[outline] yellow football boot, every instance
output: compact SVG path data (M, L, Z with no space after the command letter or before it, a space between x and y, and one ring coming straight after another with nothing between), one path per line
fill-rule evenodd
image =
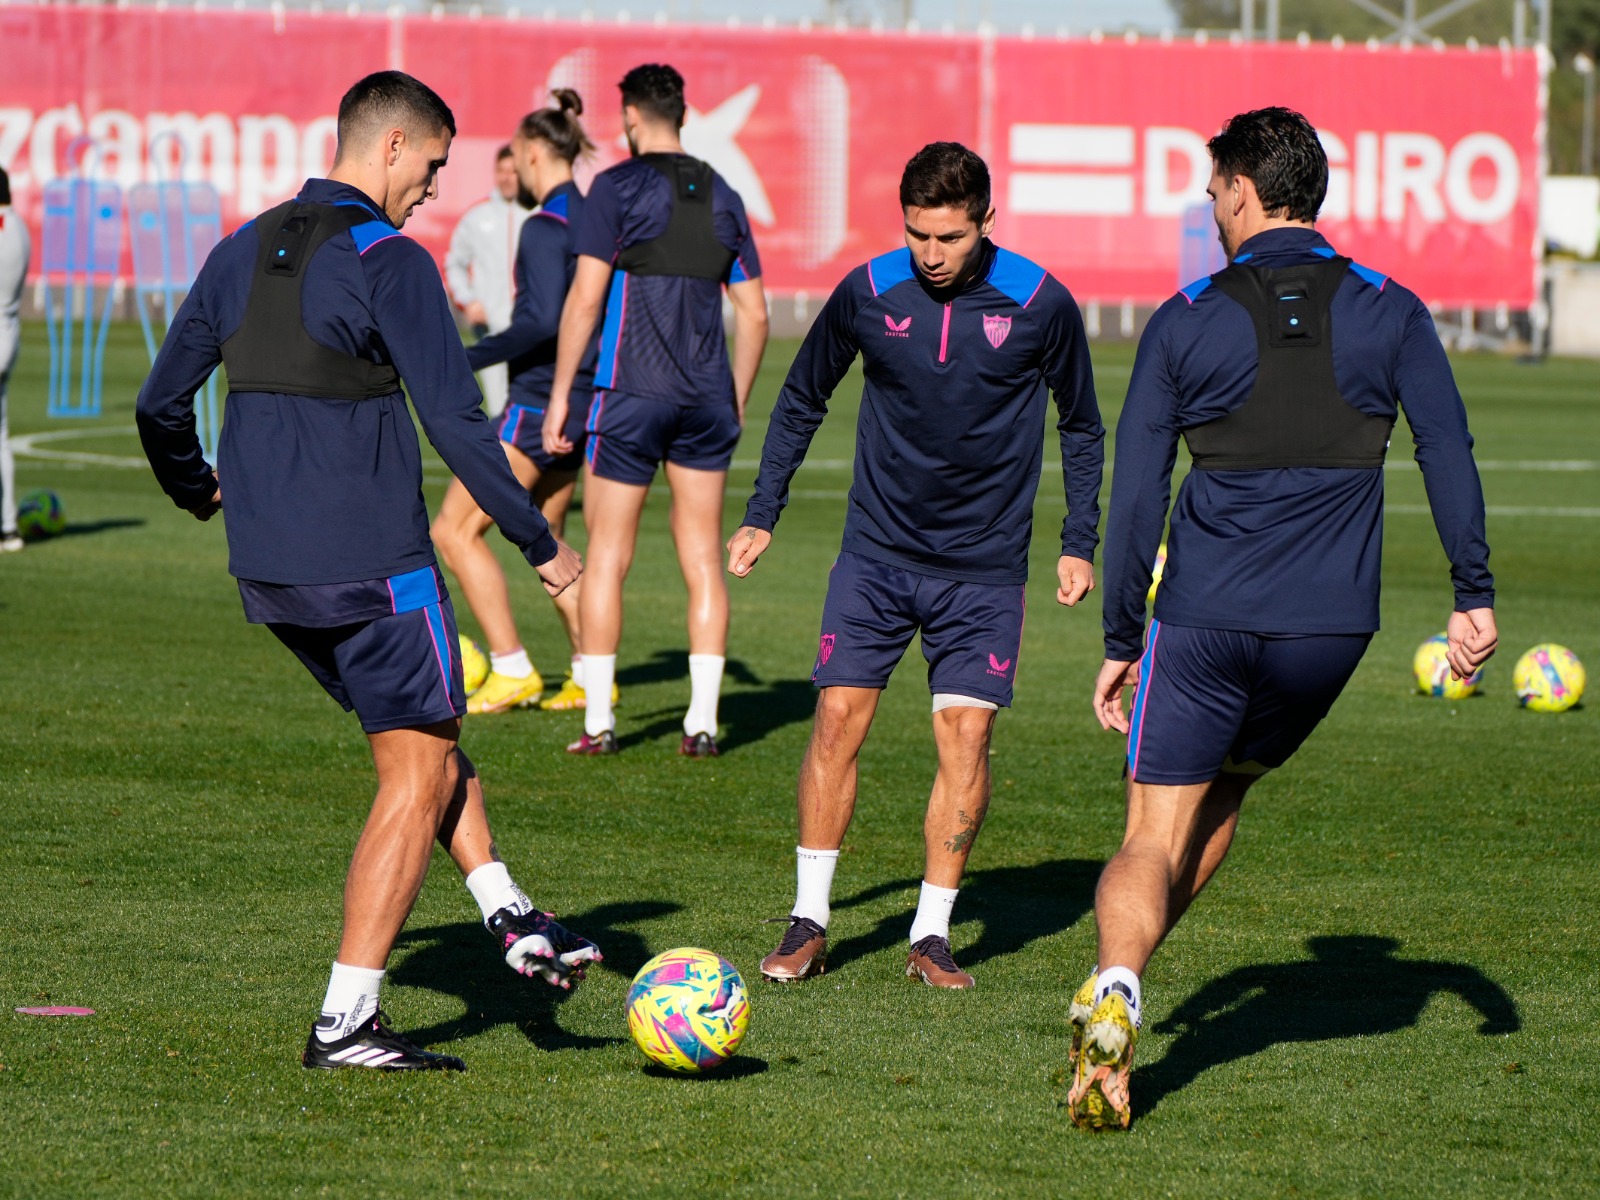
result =
M492 671L481 686L468 698L467 711L471 714L502 713L513 708L534 706L543 691L545 682L536 670L524 678L514 678Z
M1084 1032L1094 1008L1094 993L1098 972L1093 972L1072 997L1069 1012L1070 1038L1068 1057L1068 1072L1074 1074L1081 1052Z
M586 708L586 695L584 689L576 684L569 671L560 687L555 693L539 702L539 708L544 711L559 711L582 710ZM612 688L612 703L614 707L619 703L619 690L614 682Z
M1087 1022L1068 1100L1070 1117L1077 1127L1091 1130L1126 1129L1130 1123L1129 1079L1138 1030L1123 995L1113 991L1096 1005Z

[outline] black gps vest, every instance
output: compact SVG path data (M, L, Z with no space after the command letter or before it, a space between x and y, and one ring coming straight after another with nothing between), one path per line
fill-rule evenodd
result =
M619 256L617 266L630 274L683 276L723 282L737 256L717 239L713 219L713 170L708 164L685 155L653 153L638 157L665 177L671 189L672 210L666 230L658 237L626 247Z
M359 401L399 391L399 376L393 365L381 364L328 348L314 340L305 330L302 312L303 268L318 248L330 238L374 219L370 211L360 206L307 203L291 200L259 216L260 247L244 316L236 332L221 345L230 391L277 393Z
M1242 406L1225 416L1183 431L1195 468L1206 470L1254 470L1296 467L1381 468L1394 419L1362 413L1343 398L1334 376L1330 306L1351 261L1339 256L1318 262L1279 268L1260 268L1237 263L1210 277L1213 284L1249 312L1257 334L1258 364L1254 387Z

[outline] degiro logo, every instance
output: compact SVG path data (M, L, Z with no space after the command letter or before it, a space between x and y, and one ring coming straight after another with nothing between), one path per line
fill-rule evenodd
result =
M1211 165L1204 134L1187 128L1017 123L1010 127L1008 142L1010 162L1009 207L1019 214L1066 216L1173 216L1205 200ZM1347 135L1319 130L1330 164L1329 190L1320 215L1329 219L1401 222L1414 215L1431 224L1451 218L1481 226L1498 223L1512 214L1522 183L1521 164L1511 143L1494 132L1472 132L1449 145L1430 133L1362 131Z

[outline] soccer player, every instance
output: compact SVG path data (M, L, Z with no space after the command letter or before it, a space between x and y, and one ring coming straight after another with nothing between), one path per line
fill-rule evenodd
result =
M475 370L508 360L513 370L509 403L497 427L505 453L518 480L534 494L557 537L561 537L581 466L587 405L573 406L566 432L575 449L559 457L548 454L543 446L542 423L552 375L561 309L575 268L574 231L585 201L573 180L573 162L594 148L579 123L583 103L575 90L561 89L553 93L558 104L526 115L512 143L512 162L521 185L541 207L521 228L516 268L516 302L509 326L469 347L466 358ZM580 584L575 583L553 599L572 649L572 667L558 693L540 703L544 682L521 643L512 614L505 576L484 537L493 522L459 479L451 483L432 528L433 540L457 579L488 640L493 670L467 703L469 713L499 712L536 703L549 710L584 707L578 633ZM580 397L591 392L595 353L592 343L574 382Z
M498 857L486 816L481 781L457 744L464 703L454 615L428 539L418 442L400 387L402 379L431 442L539 574L552 595L572 585L582 567L577 555L557 539L509 468L484 414L435 265L426 251L399 231L415 207L434 198L456 125L449 109L433 91L406 74L387 70L359 80L340 101L336 158L328 179L309 179L295 198L259 216L214 248L175 319L137 402L142 444L160 483L178 505L204 521L223 509L219 476L227 481L227 542L248 622L265 623L344 709L355 711L370 742L379 787L345 879L343 931L322 1010L302 1054L304 1066L463 1070L460 1059L423 1050L390 1029L377 1003L387 957L424 880L435 837L455 860L509 966L567 988L599 954L595 947L531 906ZM230 386L216 472L203 460L194 427L193 395L219 362L227 366Z
M1125 841L1104 870L1097 889L1098 967L1073 999L1071 1117L1081 1127L1126 1127L1130 1118L1128 1083L1142 1007L1140 976L1153 952L1215 872L1230 847L1245 792L1267 771L1282 766L1330 710L1378 627L1384 456L1397 412L1405 408L1439 534L1452 566L1455 604L1447 623L1451 669L1465 677L1494 653L1496 636L1482 497L1463 405L1426 306L1391 278L1341 256L1314 228L1329 176L1318 134L1302 116L1282 107L1237 114L1209 144L1216 223L1231 266L1184 288L1160 308L1143 334L1119 425L1108 525L1104 614L1106 658L1094 688L1093 707L1103 727L1127 735L1128 793ZM1170 479L1181 434L1194 460L1173 507L1165 568L1149 632L1144 631L1145 598L1171 498ZM1130 721L1120 698L1135 687Z
M13 450L9 440L7 404L8 378L17 358L20 342L19 309L31 252L31 239L25 223L11 206L9 175L0 168L0 552L14 552L24 549L24 543L18 532Z
M544 444L551 455L569 454L575 445L566 428L575 380L603 310L604 317L588 417L584 498L588 567L580 600L581 652L587 703L584 735L566 749L584 755L616 753L611 694L622 624L622 588L632 560L642 510L657 467L663 465L671 493L671 528L689 596L688 627L691 694L679 752L696 757L716 756L719 700L728 629L727 593L721 573L722 515L726 477L766 340L768 324L756 247L741 199L710 166L683 153L679 137L686 110L683 79L671 66L652 64L633 68L621 81L624 132L633 157L596 177L576 233L578 264L561 318L555 373L544 421ZM721 305L724 286L733 306L735 349L730 369Z
M979 156L955 142L928 144L906 163L899 190L906 246L859 266L836 288L801 347L777 399L743 525L728 543L730 572L743 578L767 549L790 485L837 386L859 353L866 378L841 552L829 578L813 681L822 690L798 786L797 898L780 944L759 966L766 979L790 982L823 973L832 877L857 798L857 761L884 686L915 632L928 664L938 768L925 817L925 870L905 973L937 987L970 988L974 980L953 961L948 930L961 876L990 801L989 745L997 709L1010 706L1020 647L1033 508L1041 468L1047 389L1054 394L1068 508L1058 564L1057 602L1075 606L1092 587L1104 440L1081 315L1068 290L1040 266L989 241L995 218L988 168Z
M488 197L465 212L454 229L445 260L446 276L451 295L477 338L503 331L511 321L514 306L513 265L518 253L520 229L531 213L519 199L519 175L513 163L513 147L508 144L497 150L493 189ZM491 360L479 372L485 404L490 416L500 416L508 401L508 371L502 360Z

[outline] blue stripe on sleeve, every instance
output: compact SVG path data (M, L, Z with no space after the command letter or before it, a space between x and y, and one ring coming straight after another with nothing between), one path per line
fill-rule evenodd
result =
M871 259L868 264L868 274L875 296L881 296L893 287L914 278L914 270L909 249L901 248Z
M989 273L988 282L1020 306L1026 307L1039 289L1047 273L1045 269L1022 256L1003 248L997 248Z
M435 567L429 566L389 578L388 582L393 602L393 611L398 614L422 609L439 602L440 598Z
M364 253L373 245L389 237L402 236L393 226L384 221L370 221L353 227L351 233L359 253Z
M1212 281L1209 275L1180 289L1180 293L1191 305L1210 286Z

